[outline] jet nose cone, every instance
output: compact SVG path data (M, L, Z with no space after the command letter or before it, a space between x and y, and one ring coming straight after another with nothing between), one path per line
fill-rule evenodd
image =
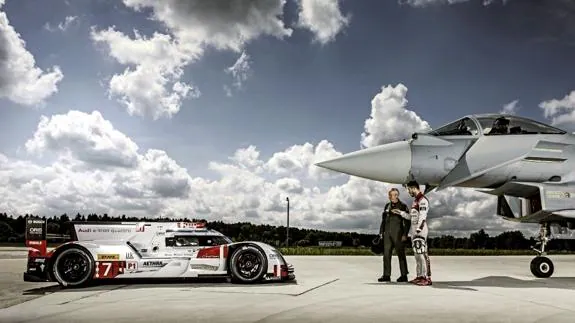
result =
M412 156L410 146L407 141L401 141L361 150L350 153L334 159L321 162L315 164L316 166L358 177L389 183L402 184L407 181L411 167L411 160Z

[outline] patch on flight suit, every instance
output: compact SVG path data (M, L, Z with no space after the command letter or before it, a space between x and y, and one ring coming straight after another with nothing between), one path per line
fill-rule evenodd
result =
M412 239L412 241L413 249L416 254L422 254L426 253L427 249L426 242L424 238L422 237L416 237Z

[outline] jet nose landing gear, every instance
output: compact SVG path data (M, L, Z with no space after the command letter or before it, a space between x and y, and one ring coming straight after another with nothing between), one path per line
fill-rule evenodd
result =
M530 268L533 275L538 278L547 278L551 276L553 274L554 270L554 266L551 260L548 258L544 256L539 256L535 258L531 261L531 263Z
M554 266L551 260L546 257L545 247L549 240L547 236L548 236L548 225L544 222L541 226L538 242L541 246L540 250L533 247L531 248L539 254L531 261L530 268L533 275L538 278L546 278L551 277L554 271Z

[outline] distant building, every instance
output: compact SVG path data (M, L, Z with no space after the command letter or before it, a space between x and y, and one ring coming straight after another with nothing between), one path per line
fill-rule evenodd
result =
M324 247L341 247L342 245L342 241L318 241L318 245Z

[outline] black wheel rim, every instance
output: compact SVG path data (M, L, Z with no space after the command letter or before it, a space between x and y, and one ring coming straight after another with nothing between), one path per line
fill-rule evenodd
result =
M251 252L246 252L238 257L237 262L237 268L241 276L246 279L251 279L256 277L262 265L262 261L258 254Z
M71 283L76 283L81 281L85 279L89 269L89 261L86 256L78 252L69 252L60 258L57 264L57 269L60 276L62 280Z

